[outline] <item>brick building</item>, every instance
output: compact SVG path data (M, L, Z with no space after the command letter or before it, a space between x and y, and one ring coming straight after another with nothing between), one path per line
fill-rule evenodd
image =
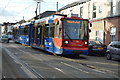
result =
M105 31L104 38L104 42L107 46L111 41L120 41L120 15L118 16L111 17L105 18L104 22L105 20Z

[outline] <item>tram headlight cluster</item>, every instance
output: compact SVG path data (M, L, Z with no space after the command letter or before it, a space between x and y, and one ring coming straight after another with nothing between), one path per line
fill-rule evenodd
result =
M69 41L64 41L65 44L69 44Z
M21 36L19 39L22 40Z
M88 42L85 42L86 45Z
M27 43L29 41L28 37L27 39Z

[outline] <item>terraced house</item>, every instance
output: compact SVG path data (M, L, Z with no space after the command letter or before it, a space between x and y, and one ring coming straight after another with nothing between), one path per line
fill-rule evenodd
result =
M65 14L70 17L71 16L75 16L87 19L89 19L93 26L92 26L91 30L92 32L90 34L90 39L93 39L101 41L101 42L106 44L107 46L111 41L118 40L116 41L120 40L120 22L119 24L120 20L120 1L118 0L113 0L115 1L111 0L81 0L77 1L73 3L69 4L65 6L58 10L61 14Z

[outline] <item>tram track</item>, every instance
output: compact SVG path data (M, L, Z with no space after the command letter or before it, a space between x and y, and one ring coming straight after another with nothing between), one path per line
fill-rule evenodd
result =
M45 80L45 79L41 74L37 72L31 67L26 63L22 61L19 57L17 57L13 54L7 49L2 47L2 49L4 49L13 60L17 63L21 65L21 69L25 72L26 72L29 77L34 79L35 78L41 80Z

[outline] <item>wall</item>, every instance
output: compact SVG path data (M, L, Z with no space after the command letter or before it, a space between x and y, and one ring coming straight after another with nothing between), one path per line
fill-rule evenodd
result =
M100 20L100 21L94 21L94 22L92 22L91 33L90 33L90 39L96 39L96 38L99 38L99 41L101 41L103 43L103 38L104 38L103 35L104 34L104 21ZM98 32L98 33L97 32ZM96 34L97 33L97 34ZM97 40L98 40L98 39Z
M106 23L105 28L105 44L108 45L111 41L110 35L111 31L112 26L113 27L116 27L116 37L115 35L116 41L120 41L120 25L119 20L120 22L120 17L114 17L116 18L111 18L105 19Z

